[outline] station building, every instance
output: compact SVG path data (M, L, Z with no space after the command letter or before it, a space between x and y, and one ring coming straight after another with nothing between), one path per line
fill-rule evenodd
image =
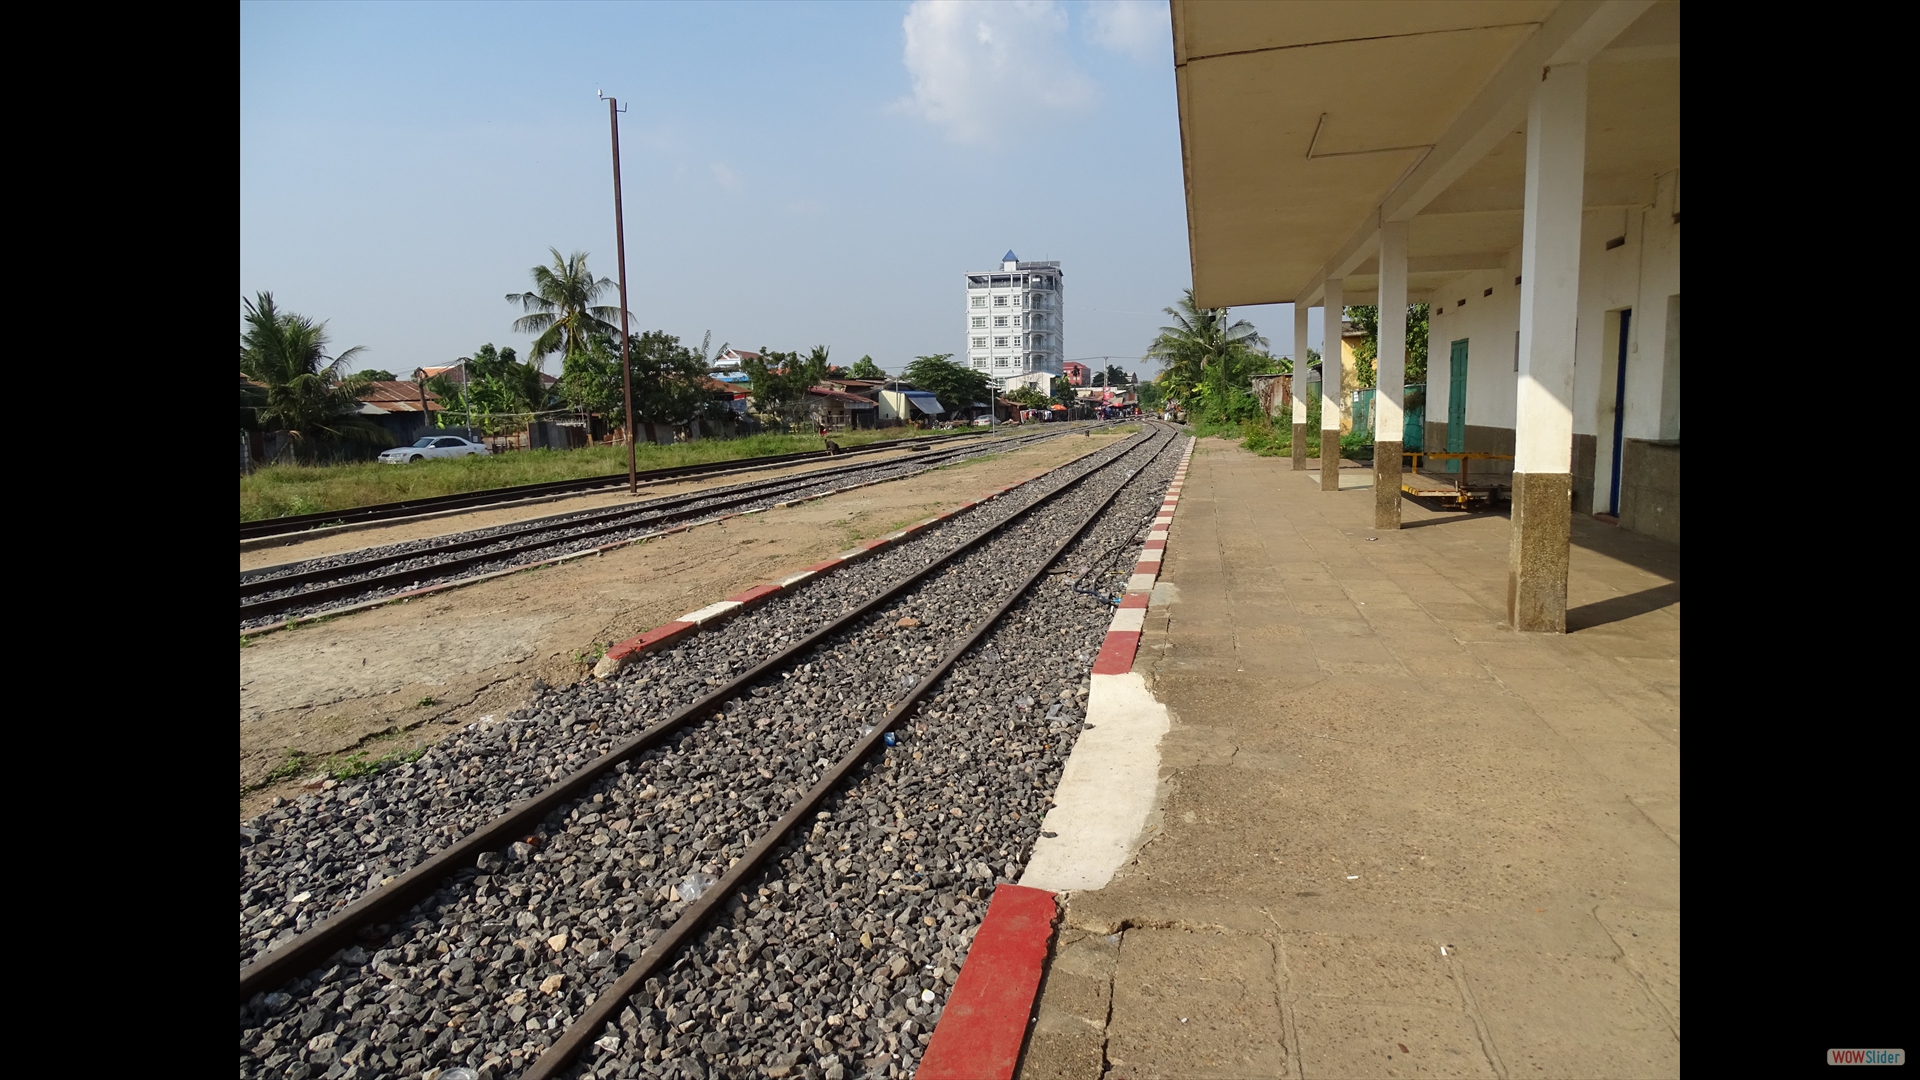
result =
M1410 301L1431 304L1424 447L1492 456L1478 466L1511 470L1512 527L1508 611L1516 629L1564 632L1570 514L1590 514L1677 544L1679 538L1680 324L1680 6L1677 0L1426 0L1403 3L1208 4L1174 0L1171 11L1195 301L1206 308L1294 302L1293 356L1305 356L1308 307L1323 306L1335 327L1346 304L1378 304L1380 315L1374 419L1376 526L1398 528L1403 446L1383 436L1404 430L1404 310ZM1325 387L1322 429L1341 428L1348 387ZM1305 380L1294 380L1295 419L1305 418ZM1337 491L1337 470L1325 469L1322 487ZM1303 453L1305 425L1296 423L1294 446Z

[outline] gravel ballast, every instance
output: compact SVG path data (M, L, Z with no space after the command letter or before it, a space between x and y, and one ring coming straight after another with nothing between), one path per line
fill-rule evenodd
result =
M397 876L506 809L660 720L915 570L919 570L1080 475L1140 444L1137 439L1079 460L1004 498L992 500L884 552L824 576L668 651L641 658L612 683L539 690L528 705L491 724L484 720L442 742L413 763L301 797L242 824L240 949L243 963L342 907L389 877Z
M1044 552L1087 517L1112 486L1098 477L1048 503L777 676L615 771L529 838L459 873L377 942L242 1008L243 1076L410 1076L459 1063L504 1077L522 1068L699 894L1011 588L1013 551ZM1088 670L1178 455L1157 456L1055 566L1080 572L1047 576L940 683L886 752L869 759L836 793L809 834L795 837L627 1010L580 1066L580 1075L905 1075L917 1060L996 882L1017 878L1084 712ZM413 764L304 799L255 824L288 859L243 847L242 959L260 947L251 924L295 926L349 900L372 877L400 872L405 850L464 832L517 796L505 789L540 785L568 765L560 747L582 756L693 698L716 672L758 661L750 649L817 624L835 599L848 608L903 572L885 561L927 564L938 552L908 544L792 594L813 599L810 613L770 605L672 652L644 658L610 682L547 692L517 715L469 730ZM1114 481L1168 440L1143 438L1118 448ZM323 860L375 856L325 876L301 836Z

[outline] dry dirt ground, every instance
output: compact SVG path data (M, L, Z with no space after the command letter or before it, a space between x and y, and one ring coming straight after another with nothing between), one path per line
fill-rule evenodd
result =
M1111 444L1112 434L1074 435L805 504L708 525L593 557L255 637L240 648L240 816L254 815L276 795L290 795L329 761L370 760L427 746L467 723L515 708L527 698L536 679L559 687L584 679L600 649L740 590L795 571L854 545ZM376 543L474 528L494 512L332 537L315 543L255 553L279 562ZM295 754L306 756L297 772L288 765ZM557 512L550 507L520 517Z

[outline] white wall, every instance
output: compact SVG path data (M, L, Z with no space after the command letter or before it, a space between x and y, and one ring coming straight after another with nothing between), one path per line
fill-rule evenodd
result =
M1468 340L1468 381L1466 423L1471 426L1515 427L1516 374L1514 367L1516 335L1518 331L1520 287L1514 284L1521 256L1517 248L1507 253L1502 270L1468 273L1431 294L1429 302L1436 313L1444 303L1444 313L1430 319L1426 419L1427 423L1446 423L1449 397L1451 342L1464 338Z
M1609 443L1602 456L1610 452L1613 398L1611 378L1617 353L1609 353L1610 342L1617 350L1617 336L1608 324L1622 308L1636 307L1640 251L1638 210L1626 208L1603 208L1586 210L1583 219L1573 413L1575 434L1607 435ZM1616 238L1625 237L1625 245L1608 251L1605 244Z
M1632 308L1625 438L1679 438L1678 361L1666 362L1669 300L1680 292L1679 227L1670 221L1677 199L1677 173L1659 179L1655 205L1647 208L1594 208L1583 213L1579 314L1575 350L1574 433L1597 436L1596 483L1610 474L1615 335L1619 310ZM1519 320L1518 249L1507 253L1502 270L1470 272L1427 296L1437 315L1430 317L1426 420L1429 424L1446 422L1451 341L1469 339L1467 425L1511 428L1515 426L1516 377L1513 351ZM1607 242L1622 235L1627 243L1608 251Z
M1679 369L1677 352L1669 363L1668 319L1671 303L1680 292L1680 228L1671 218L1678 210L1679 174L1677 170L1658 179L1655 205L1640 212L1640 271L1632 323L1626 393L1625 437L1643 439L1679 439Z

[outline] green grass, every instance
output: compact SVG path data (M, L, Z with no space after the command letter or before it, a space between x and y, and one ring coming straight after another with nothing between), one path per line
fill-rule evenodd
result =
M283 762L267 773L259 786L265 786L283 780L292 779L301 775L308 762L308 756L303 752L289 749Z
M493 456L434 460L399 466L373 462L320 466L280 465L266 467L240 480L240 521L252 521L529 484L610 475L624 471L627 463L624 446L600 446L568 451L519 451ZM822 449L817 434L760 434L733 440L708 439L666 446L648 444L637 447L636 467L646 470ZM929 433L895 427L883 430L834 432L832 440L844 449L889 440L924 439Z
M425 753L425 746L411 749L395 750L376 758L369 759L365 750L357 751L345 758L329 757L322 762L302 751L289 749L284 760L247 790L260 790L279 782L314 775L321 775L337 781L344 781L373 774L393 765L413 762ZM388 741L377 736L375 741Z
M1291 424L1248 422L1219 422L1202 420L1194 422L1193 433L1198 438L1217 438L1242 444L1244 448L1262 456L1292 456ZM1341 435L1340 454L1344 459L1371 460L1372 433L1365 431L1351 431ZM1320 453L1320 436L1318 427L1310 427L1306 442L1307 456L1317 458Z
M365 751L356 752L343 760L329 759L325 767L326 773L335 781L343 781L376 773L389 766L415 761L424 754L426 747L420 747L410 750L396 750L376 759L368 760Z

